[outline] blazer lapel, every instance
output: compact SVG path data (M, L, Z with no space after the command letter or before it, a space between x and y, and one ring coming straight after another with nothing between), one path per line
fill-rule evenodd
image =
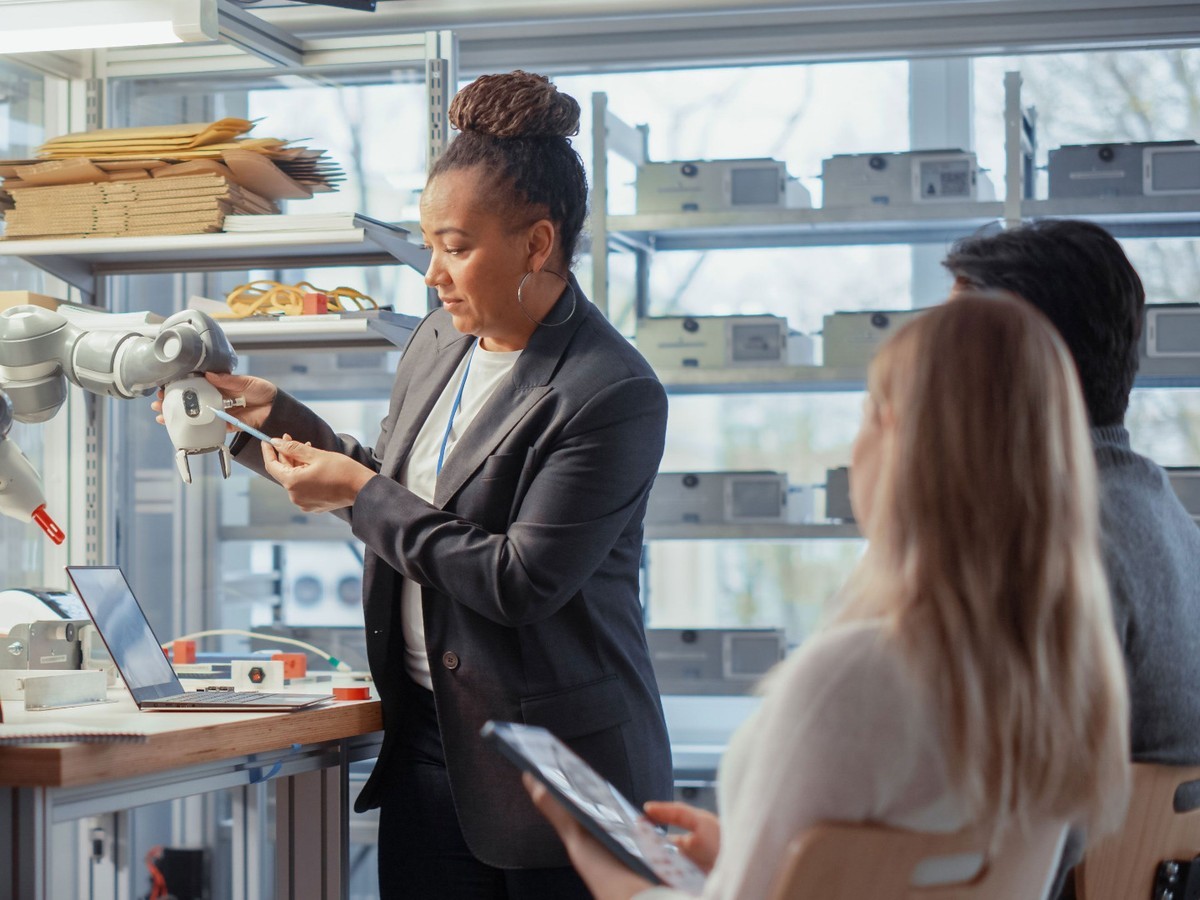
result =
M514 367L510 380L499 387L461 437L446 460L437 481L434 504L442 509L528 412L552 389L550 382L561 363L571 339L593 308L572 275L569 280L570 290L565 291L547 316L547 321L562 321L562 316L569 316L561 325L538 327Z
M445 461L436 483L434 505L442 509L531 408L551 389L547 385L518 391L510 384L499 387L460 439Z
M448 320L434 327L435 343L433 348L412 361L416 371L392 429L392 436L385 453L381 473L393 478L398 474L421 428L456 368L470 347L473 336L459 333Z

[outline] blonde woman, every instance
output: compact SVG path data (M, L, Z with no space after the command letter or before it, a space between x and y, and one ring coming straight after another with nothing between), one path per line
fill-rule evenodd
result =
M675 802L646 805L650 817L688 830L679 843L709 874L703 897L752 900L766 896L788 842L805 828L822 821L871 822L924 831L951 831L979 821L1001 828L1081 823L1095 836L1119 823L1127 797L1128 713L1122 662L1114 634L1098 544L1096 472L1074 364L1043 316L1020 300L967 294L932 310L898 332L881 350L870 369L864 419L853 450L851 501L869 547L843 592L834 622L781 664L766 682L762 707L735 735L720 769L720 818ZM581 830L543 789L530 785L535 802L557 828L576 867L597 899L673 897L633 875Z

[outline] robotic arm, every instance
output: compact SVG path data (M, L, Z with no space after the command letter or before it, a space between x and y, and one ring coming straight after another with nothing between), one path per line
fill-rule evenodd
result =
M13 408L7 395L0 389L0 513L25 521L33 519L56 544L61 544L66 535L46 512L40 477L16 444L7 437L13 421Z
M34 306L17 306L0 312L0 388L7 392L13 418L22 423L40 423L52 418L65 400L68 381L94 393L126 399L149 394L159 387L164 388L163 413L182 479L191 483L188 455L219 451L223 475L227 478L231 469L224 422L211 411L224 405L220 393L202 377L204 372L232 373L238 358L223 332L209 316L197 311L182 311L156 325L127 325L123 319L98 312L80 311L65 307L58 312ZM0 511L11 515L3 502ZM28 468L36 485L36 473Z

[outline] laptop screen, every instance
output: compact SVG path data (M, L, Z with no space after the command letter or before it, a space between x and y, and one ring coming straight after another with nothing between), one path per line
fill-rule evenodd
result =
M122 572L116 567L67 566L67 573L129 689L136 703L182 694L184 690Z

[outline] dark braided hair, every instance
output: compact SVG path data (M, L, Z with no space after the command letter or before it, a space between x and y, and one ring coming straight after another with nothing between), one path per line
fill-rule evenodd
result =
M545 217L557 226L564 261L569 266L573 260L586 216L588 187L582 160L567 138L578 133L580 108L575 99L561 92L544 76L518 70L511 73L481 76L457 93L449 109L450 124L461 133L432 167L430 178L452 170L475 167L491 176L494 208L510 208L514 219L520 221Z

